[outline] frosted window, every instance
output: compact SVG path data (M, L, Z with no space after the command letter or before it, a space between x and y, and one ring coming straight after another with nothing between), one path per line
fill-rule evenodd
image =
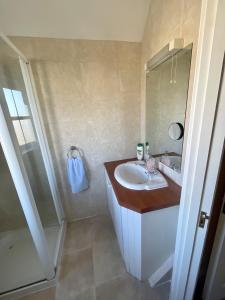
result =
M20 120L20 122L23 132L26 144L27 143L35 142L35 136L33 128L33 125L31 119L27 119L23 120Z
M10 116L12 119L13 126L17 137L18 142L20 146L34 142L35 142L35 135L31 118L28 107L24 101L23 96L21 91L8 89L9 88L3 88L3 90L8 108Z
M25 144L26 144L23 133L20 123L20 121L18 120L14 121L13 120L14 131L15 129L15 134L16 134L19 145L21 146Z
M9 111L11 117L16 117L18 116L15 104L13 98L12 90L4 88L3 89L3 90L7 104Z
M6 100L10 114L11 117L21 116L25 117L25 116L29 117L30 116L28 107L25 103L21 91L13 90L5 88L3 88L3 90Z
M35 136L31 120L30 119L27 119L23 120L13 120L13 124L14 128L19 144L19 145L23 145L29 143L35 142Z

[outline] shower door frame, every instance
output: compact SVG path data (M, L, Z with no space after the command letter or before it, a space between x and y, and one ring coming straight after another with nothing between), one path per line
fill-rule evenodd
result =
M54 171L50 150L48 146L48 142L46 133L44 127L44 123L42 117L40 106L33 75L30 63L26 57L21 52L4 34L0 34L0 36L5 42L17 55L20 63L21 71L29 102L29 104L35 127L45 167L47 174L48 180L53 198L59 224L61 224L65 217L64 211L59 197L59 192L57 187L57 183Z
M52 279L55 274L53 264L54 266L53 262L50 258L48 249L47 242L42 224L40 218L33 195L30 185L21 156L18 150L13 143L4 113L2 108L0 104L0 140L1 144L5 157L7 163L17 192L20 203L32 237L34 243L43 268L45 274L47 279Z
M32 72L30 64L28 61L24 61L20 56L20 65L25 85L27 94L29 100L30 108L34 123L38 139L40 146L43 159L52 195L56 212L60 226L65 217L64 213L59 197L59 192L57 186L56 179L53 167L53 163L51 157L50 151L48 145L47 138L44 129L43 120L42 120L40 108L37 95Z
M10 133L10 129L7 124L7 120L4 113L4 109L0 104L0 140L5 157L24 213L28 226L30 232L42 266L46 278L43 278L43 282L54 280L56 273L55 267L59 258L62 247L63 236L65 232L64 213L59 197L59 194L51 156L46 137L38 99L31 68L29 62L26 58L12 43L9 39L2 34L0 36L4 41L18 56L18 60L20 64L21 71L28 99L32 117L37 136L37 140L39 144L53 200L58 222L60 226L58 240L56 257L54 259L50 256L47 241L44 230L29 181L23 161L18 146L14 144L13 139ZM24 289L19 287L16 291L12 290L7 291L6 294L9 294L22 291L22 294L25 294ZM28 284L27 287L37 286L36 282Z

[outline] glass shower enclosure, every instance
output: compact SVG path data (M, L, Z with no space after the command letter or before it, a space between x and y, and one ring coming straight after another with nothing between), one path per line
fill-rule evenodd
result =
M12 294L34 284L48 282L54 279L57 265L58 255L63 237L64 221L64 216L57 188L53 166L46 136L44 130L30 65L22 53L4 36L0 36L0 297L10 293Z

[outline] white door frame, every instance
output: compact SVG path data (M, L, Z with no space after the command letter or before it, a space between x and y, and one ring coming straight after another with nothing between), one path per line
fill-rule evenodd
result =
M197 49L196 66L193 89L193 94L188 135L187 140L187 149L185 159L183 181L176 244L170 298L171 300L192 299L199 267L203 246L194 249L198 224L198 220L204 189L205 177L210 149L211 139L216 111L218 95L224 52L225 36L224 23L225 0L203 0L202 5L198 45ZM211 193L211 198L207 200L212 204L213 196ZM194 250L198 252L197 256L193 255ZM206 210L208 214L211 212Z

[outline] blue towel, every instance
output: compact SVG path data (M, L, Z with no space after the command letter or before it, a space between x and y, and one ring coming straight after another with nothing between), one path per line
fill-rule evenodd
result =
M84 166L84 164L82 158L78 156L79 157L72 157L67 159L67 170L69 183L71 187L72 193L78 193L88 188L89 187Z

